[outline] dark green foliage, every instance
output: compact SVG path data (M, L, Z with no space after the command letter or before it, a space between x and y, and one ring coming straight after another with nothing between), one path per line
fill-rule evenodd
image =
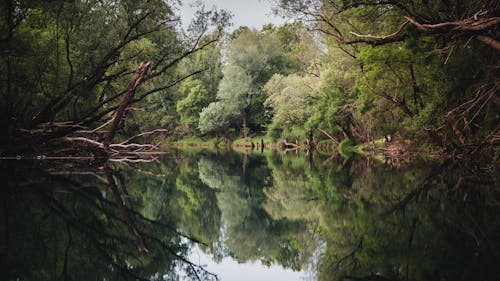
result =
M25 147L20 149L42 150L39 146L69 135L80 129L96 128L109 121L130 90L134 95L125 110L128 114L121 115L118 126L114 126L124 137L161 128L173 132L179 120L176 110L176 103L182 96L174 95L175 86L187 77L206 70L198 79L204 83L209 95L197 106L202 107L212 101L220 74L220 55L217 48L213 47L229 18L226 13L213 10L200 12L186 35L181 35L176 25L178 20L169 3L162 1L124 1L3 1L0 21L0 88L1 126L6 129L0 138L0 143L7 145L14 144ZM142 62L149 62L147 71L136 78L135 73ZM137 85L130 84L132 79L137 79ZM188 121L192 124L197 121L189 117ZM92 135L95 140L101 137ZM125 122L128 116L130 122Z
M498 46L479 40L480 35L498 41L498 30L495 18L498 13L498 4L493 1L330 1L288 0L280 2L280 11L286 15L308 20L309 27L320 32L325 40L328 51L321 59L320 73L323 84L319 91L326 99L319 100L316 112L309 122L311 129L321 125L333 135L340 130L355 141L364 141L389 135L397 135L403 138L410 137L420 142L432 142L448 148L479 144L485 137L494 142L498 134L497 119L491 112L498 112L498 106L491 100L499 88L497 71L493 70L498 64ZM339 89L343 95L332 99L331 89ZM442 27L422 26L423 23L435 24ZM325 74L333 78L323 79ZM495 24L482 24L491 21Z

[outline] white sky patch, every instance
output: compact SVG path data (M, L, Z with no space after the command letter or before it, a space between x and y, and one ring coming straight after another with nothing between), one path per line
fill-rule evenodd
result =
M271 0L203 0L204 5L208 9L215 6L219 9L223 9L232 13L233 17L231 21L233 24L230 29L231 31L236 29L240 26L247 26L259 29L264 25L270 23L277 26L286 22L283 18L274 15L272 12L273 5ZM184 0L183 5L179 10L182 22L182 26L186 28L191 20L196 9L190 6L190 4L195 3L195 0Z
M198 247L194 247L188 259L195 263L206 266L206 270L217 275L221 281L297 281L316 280L311 278L307 272L295 272L290 269L285 269L279 265L265 266L257 261L240 264L231 258L227 257L225 258L219 263L214 262L210 256L200 251Z

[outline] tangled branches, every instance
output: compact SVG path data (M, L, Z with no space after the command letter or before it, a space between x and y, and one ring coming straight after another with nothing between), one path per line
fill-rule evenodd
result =
M451 146L455 148L459 147L464 148L472 148L472 152L476 152L480 149L489 149L500 144L500 125L493 128L488 135L479 141L473 139L473 133L481 127L480 119L484 117L485 112L485 108L492 103L494 108L498 103L499 99L498 94L500 87L500 81L495 79L494 83L489 84L485 83L477 89L474 97L449 111L445 118L448 126L449 130L444 132L444 142L445 146Z

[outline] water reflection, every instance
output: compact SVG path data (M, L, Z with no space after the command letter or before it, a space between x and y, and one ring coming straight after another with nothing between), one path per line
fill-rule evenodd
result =
M186 277L196 280L215 280L210 270L190 261L192 249L198 249L215 262L232 262L281 266L321 280L498 280L500 259L500 194L496 187L499 173L476 166L464 167L451 162L415 164L402 168L396 168L365 159L307 157L303 155L282 155L278 153L244 154L229 152L188 154L177 152L165 156L159 164L116 164L94 169L85 163L0 162L3 184L1 210L1 280L177 280ZM253 272L240 272L248 277Z
M209 272L185 259L190 243L183 242L188 238L175 227L175 217L162 201L175 191L175 178L151 176L155 173L129 172L134 167L106 167L92 168L84 163L47 163L1 162L2 180L5 184L2 193L1 265L1 280L178 280L180 269L193 279L206 280L216 279ZM170 172L168 165L153 168ZM160 197L150 196L152 188L155 195Z

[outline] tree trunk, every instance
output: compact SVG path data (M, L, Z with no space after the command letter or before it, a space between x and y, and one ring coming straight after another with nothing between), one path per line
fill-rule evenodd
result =
M103 144L105 149L108 150L111 142L114 137L119 126L126 113L126 110L133 98L135 92L137 88L142 82L150 65L150 62L143 62L139 68L134 76L128 89L126 94L125 94L122 102L118 108L115 115L112 125L105 137Z
M247 130L248 132L247 123L247 116L248 114L246 109L243 113L242 118L242 124L243 138L247 138Z

